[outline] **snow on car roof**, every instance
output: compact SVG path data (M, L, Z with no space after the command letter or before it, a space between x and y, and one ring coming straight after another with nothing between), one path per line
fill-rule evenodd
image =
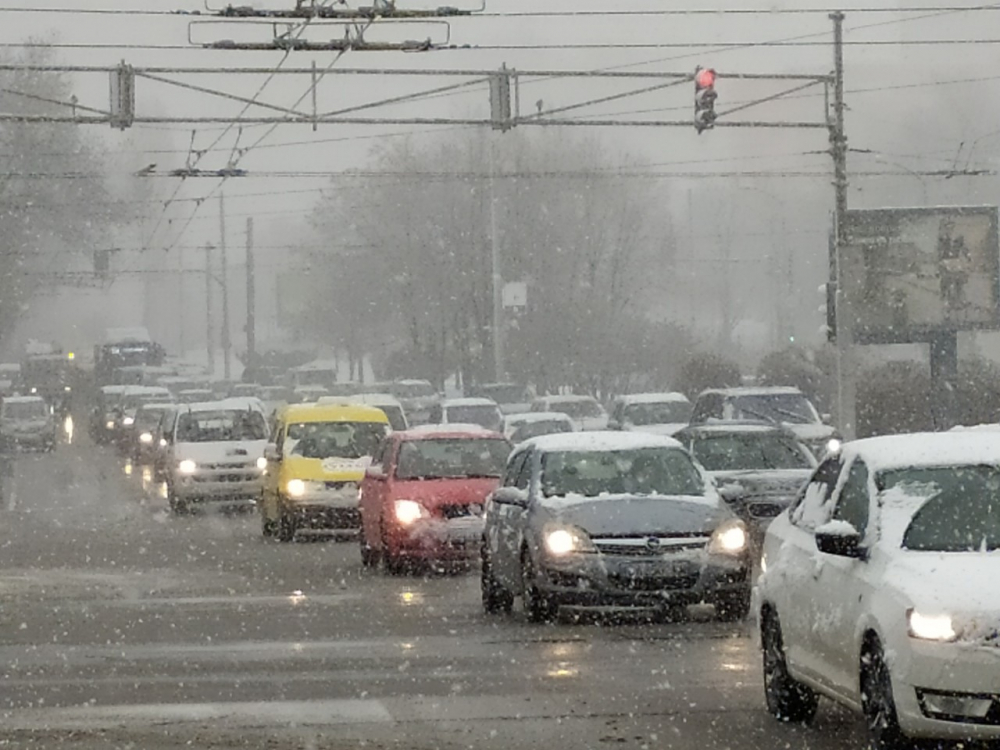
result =
M391 394L385 393L362 393L350 398L357 402L368 405L377 406L383 405L388 406L401 406L400 400Z
M722 434L739 433L789 433L786 427L772 423L760 422L711 420L707 422L688 426L684 431L690 433L718 433Z
M187 404L182 406L182 410L193 412L230 410L243 410L243 409L263 411L262 405L259 399L251 397L235 397L225 399Z
M699 395L712 394L720 394L733 397L750 396L802 395L801 390L795 387L777 386L769 387L740 387L707 389Z
M3 403L18 404L45 402L43 398L36 396L12 396L3 398Z
M567 433L537 437L526 442L543 452L604 451L635 450L649 448L682 448L681 443L673 438L638 432L597 431L593 432Z
M538 400L552 404L571 403L583 401L592 402L597 402L592 396L585 395L569 394L567 395L556 395L540 397Z
M685 394L677 392L666 392L662 393L650 393L630 394L621 396L617 399L622 403L627 405L646 404L671 403L691 403Z
M572 423L572 419L566 413L552 411L550 412L532 412L510 415L505 418L505 422L508 427L551 421L567 422Z
M402 385L406 386L413 385L431 385L430 380L420 379L402 379L394 381L394 385Z
M466 398L456 398L444 400L441 404L443 408L485 406L490 406L497 407L496 401L488 398L468 397Z
M402 435L404 439L410 439L434 437L465 437L469 436L484 437L504 437L497 432L490 430L476 424L447 424L443 425L424 425L413 427L406 431L397 434Z
M136 395L150 395L148 396L170 395L170 390L162 386L145 386L132 385L124 387L126 389L122 391L123 395L133 396Z
M1000 465L1000 433L965 431L967 432L923 433L874 437L847 443L841 449L846 461L860 456L872 471L880 471L913 467L959 466L974 465Z

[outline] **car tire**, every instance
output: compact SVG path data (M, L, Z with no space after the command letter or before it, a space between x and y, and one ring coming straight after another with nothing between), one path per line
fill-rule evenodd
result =
M526 618L533 623L545 623L553 621L558 613L558 605L552 598L542 593L536 586L536 571L529 551L525 548L522 552L521 561L522 583L522 596Z
M297 531L297 524L294 516L286 512L279 502L279 517L277 523L277 537L280 542L287 543L293 542Z
M781 722L808 723L814 718L818 705L818 696L813 690L795 680L788 672L780 624L776 614L765 612L761 627L765 695L768 711Z
M493 614L510 613L513 608L514 596L497 580L493 574L491 562L485 550L485 541L482 556L481 580L482 603L485 614Z
M716 598L714 602L716 613L716 619L725 622L739 622L745 620L750 611L751 595L749 590L744 590L729 594Z
M383 523L381 527L380 536L381 545L380 556L384 572L391 576L400 576L405 574L408 570L406 560L400 556L393 553L388 543L386 531Z
M363 527L359 534L361 561L364 568L376 568L380 561L380 552L368 543L365 534Z
M265 505L262 499L260 508L261 516L261 520L262 536L265 538L272 538L276 536L278 532L278 523L272 519L268 518Z
M899 750L910 746L899 725L893 696L890 671L885 659L882 647L877 637L872 637L866 644L861 656L860 679L862 710L865 719L870 742L870 747L874 750Z

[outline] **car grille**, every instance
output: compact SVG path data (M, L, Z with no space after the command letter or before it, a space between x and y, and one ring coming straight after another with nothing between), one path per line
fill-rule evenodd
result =
M440 512L445 519L449 520L461 518L483 516L484 509L482 504L471 504L459 505L455 504L440 506Z
M626 574L615 574L609 575L609 582L616 588L628 591L653 591L690 589L696 585L700 577L697 572L690 572L686 574L666 577L656 576L630 576Z
M656 557L678 552L704 549L710 538L699 533L698 535L626 537L620 538L596 538L592 540L600 553L605 555L631 557Z
M748 504L747 511L752 518L773 518L779 515L783 511L783 506L777 503L771 502L761 501L759 502L752 502Z
M324 483L327 490L341 491L344 490L357 490L357 484L353 482L332 481L328 481Z

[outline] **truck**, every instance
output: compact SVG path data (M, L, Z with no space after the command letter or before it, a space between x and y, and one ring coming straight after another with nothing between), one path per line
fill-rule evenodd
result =
M164 364L166 353L163 347L152 340L147 330L141 326L130 328L107 328L104 343L95 346L94 357L94 375L97 387L114 383L116 370L124 367L147 366L159 367Z

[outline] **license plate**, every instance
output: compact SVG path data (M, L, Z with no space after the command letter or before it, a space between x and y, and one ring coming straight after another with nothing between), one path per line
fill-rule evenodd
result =
M473 542L481 538L483 529L483 522L481 518L475 517L465 517L449 520L448 523L448 537L450 541L467 543Z

